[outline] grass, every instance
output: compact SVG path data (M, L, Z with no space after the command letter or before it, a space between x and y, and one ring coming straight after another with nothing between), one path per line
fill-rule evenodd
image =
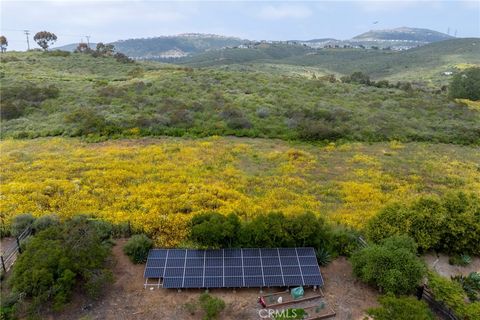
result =
M396 140L405 141L424 141L463 144L478 144L480 140L480 112L465 105L449 102L445 95L415 90L407 91L338 83L306 78L305 74L322 71L314 68L297 69L292 67L268 65L263 72L253 70L192 69L156 63L122 64L111 58L94 58L87 55L73 54L65 58L37 52L23 53L8 53L2 56L0 81L3 94L2 109L14 109L13 115L2 118L2 138L32 138L50 136L82 136L94 141L112 138L139 136L179 136L204 137L213 135L276 138L287 140L330 141L363 141L372 142ZM49 86L58 89L58 96L46 98L41 94ZM32 96L30 90L36 90L37 94ZM279 68L279 72L267 71Z

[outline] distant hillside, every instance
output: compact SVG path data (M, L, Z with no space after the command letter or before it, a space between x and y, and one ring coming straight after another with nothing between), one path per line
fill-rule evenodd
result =
M177 58L214 49L220 49L226 47L234 47L249 41L238 38L208 34L192 34L183 34L175 36L165 36L150 38L140 38L136 39L120 40L112 43L118 51L137 59L162 59ZM77 44L70 44L57 49L71 51L76 49ZM92 43L92 48L96 45Z
M446 40L455 38L449 35L435 31L427 29L415 28L401 27L401 28L390 29L384 30L372 30L354 37L352 40L361 41L373 41L384 40L407 41L420 42L425 43L429 43Z
M1 138L32 138L48 136L83 136L94 141L102 137L157 136L164 135L198 137L217 135L228 135L296 140L389 141L423 141L468 144L480 144L480 112L465 105L452 104L443 92L393 89L319 80L311 77L289 76L275 72L262 72L255 68L250 71L205 68L195 69L151 62L121 63L110 57L95 58L87 54L76 53L65 57L49 52L9 52L1 55L2 76L0 80L2 91ZM302 55L301 46L292 46L291 51L283 49L279 53L289 53L287 57L277 56L279 61L301 61L312 63L319 58L314 55ZM247 52L261 52L272 59L277 52L274 46L261 49L243 49ZM372 50L345 50L354 58L360 51L360 57L377 54ZM336 58L335 50L318 50L327 53L332 62ZM240 49L230 49L225 52L241 52ZM353 70L363 65L355 64ZM394 54L380 53L387 57Z
M449 70L457 64L465 63L480 64L480 38L461 38L432 43L424 46L404 51L376 50L352 49L314 49L302 46L271 45L267 46L241 49L230 49L218 51L207 52L180 60L180 64L186 64L191 66L204 67L224 65L262 63L289 65L323 68L333 73L344 74L349 74L355 71L362 71L375 78L392 77L400 74L403 80L418 80L425 76L424 81L434 75L442 78L441 72Z

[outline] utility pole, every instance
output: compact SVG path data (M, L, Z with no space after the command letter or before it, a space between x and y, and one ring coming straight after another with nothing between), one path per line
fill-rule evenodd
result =
M90 48L90 44L89 40L91 36L87 35L88 36L85 36L87 40L87 44L88 48Z
M30 31L28 30L24 30L25 36L26 34L27 46L27 51L30 50L29 41L29 37Z

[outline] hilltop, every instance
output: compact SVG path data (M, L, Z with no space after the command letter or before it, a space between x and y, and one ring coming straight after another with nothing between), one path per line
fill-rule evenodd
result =
M428 29L403 27L398 28L381 30L371 30L367 32L354 37L352 40L364 41L392 40L397 41L409 41L414 42L429 43L451 39L455 38L454 37L443 33Z
M193 54L215 49L237 46L248 41L239 38L223 36L211 34L188 33L172 36L164 36L148 38L142 38L121 40L110 43L115 46L116 50L125 54L135 59L166 59L184 57ZM71 51L75 50L77 44L71 44L60 47L56 49Z

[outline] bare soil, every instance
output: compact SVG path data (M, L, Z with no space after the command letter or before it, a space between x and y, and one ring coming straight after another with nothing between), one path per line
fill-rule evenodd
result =
M430 269L435 271L439 274L445 277L449 278L456 275L463 275L465 276L472 272L480 272L480 257L472 257L472 261L469 265L465 266L450 265L448 261L449 257L446 255L442 254L428 253L423 257L425 262Z
M168 289L144 289L144 281L143 277L144 265L133 265L122 251L126 239L117 240L116 245L113 249L113 269L115 280L111 287L106 289L106 294L101 300L92 302L81 296L77 295L61 314L50 315L49 319L69 320L76 319L100 319L104 320L141 319L155 319L186 320L201 319L203 314L199 306L193 315L185 308L185 303L198 301L199 296L204 290L184 290L180 291ZM338 258L322 270L325 282L324 292L326 302L338 313L335 319L348 320L362 320L366 308L377 306L377 292L354 279L350 263L344 258ZM257 303L257 299L262 293L257 289L217 289L210 290L210 294L224 300L227 306L218 319L235 320L261 319L258 313L260 307ZM281 291L280 287L275 289L263 290L263 294ZM296 307L293 303L289 308Z

